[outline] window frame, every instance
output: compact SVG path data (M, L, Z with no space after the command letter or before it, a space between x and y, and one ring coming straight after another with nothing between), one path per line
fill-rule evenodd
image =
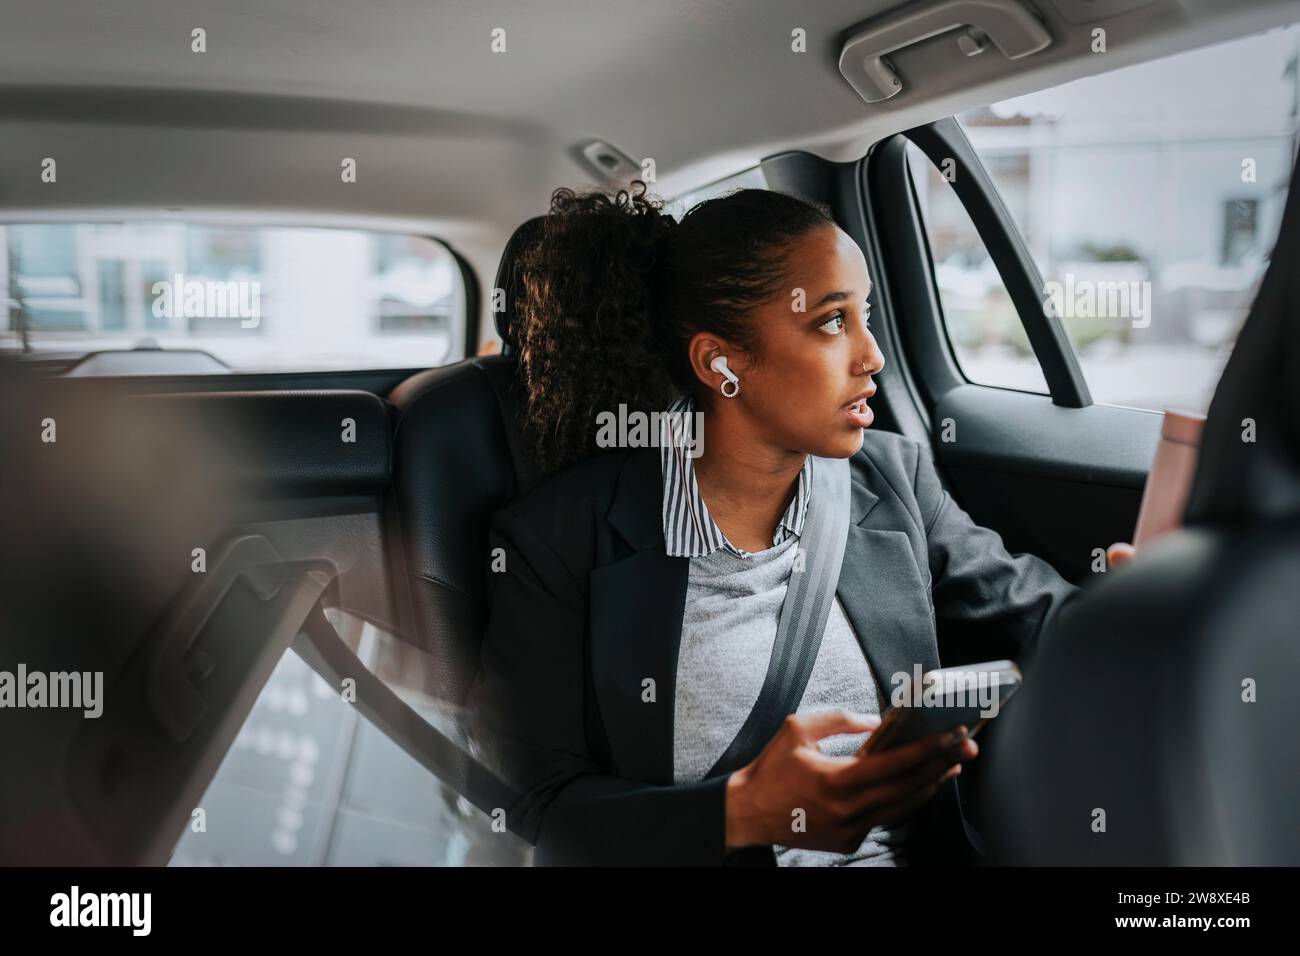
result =
M873 150L874 178L881 187L875 197L895 226L913 234L926 276L908 276L909 296L919 296L922 277L931 290L923 311L935 317L937 328L915 330L927 340L916 356L924 368L924 377L940 394L959 384L973 384L962 370L949 334L937 285L930 243L908 164L906 144L913 144L939 169L951 159L955 173L951 185L981 239L1014 305L1055 406L1078 409L1094 404L1077 357L1059 318L1044 307L1044 282L1021 233L981 161L955 117L947 117L887 138Z

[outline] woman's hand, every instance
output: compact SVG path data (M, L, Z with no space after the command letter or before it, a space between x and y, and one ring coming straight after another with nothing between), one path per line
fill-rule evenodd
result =
M1114 570L1132 561L1136 555L1135 547L1128 543L1119 542L1111 545L1107 550L1106 554L1108 570Z
M974 758L979 749L963 727L952 733L937 734L876 754L861 752L853 757L829 757L818 750L817 741L823 737L875 730L880 719L840 710L788 716L780 729L756 759L730 776L726 798L726 845L728 849L758 844L773 844L848 853L857 849L872 827L896 823L907 818L929 800L943 782L961 772L961 763Z

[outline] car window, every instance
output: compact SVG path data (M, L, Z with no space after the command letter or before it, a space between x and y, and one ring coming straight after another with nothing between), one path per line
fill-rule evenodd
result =
M920 149L908 143L908 159L929 240L933 267L947 332L962 371L970 381L979 384L1048 394L1049 390L1010 295L975 226L948 180Z
M0 284L8 303L0 329L0 349L41 355L66 354L70 360L101 350L121 350L97 366L106 374L148 373L163 365L131 350L197 350L188 357L166 358L166 371L271 371L433 366L461 357L466 311L463 279L454 256L442 243L422 236L340 229L257 227L174 222L12 223L0 226Z
M186 828L171 857L170 866L369 866L516 865L528 859L531 850L515 834L495 832L485 816L456 794L368 721L293 652L283 655L199 803L205 826ZM391 679L395 674L418 675L436 670L436 660L345 612L329 609L325 615L369 668ZM455 739L463 714L415 688L389 685L427 721Z
M1295 26L1088 78L961 114L959 120L1025 239L1045 282L1044 299L1061 319L1095 402L1151 409L1205 409L1253 298L1278 230L1300 127L1300 29ZM924 211L945 318L959 363L971 382L1046 391L1024 334L987 254L946 179L914 149L910 164Z

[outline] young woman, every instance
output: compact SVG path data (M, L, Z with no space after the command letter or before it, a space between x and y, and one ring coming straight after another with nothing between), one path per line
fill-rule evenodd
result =
M894 864L968 860L972 852L954 778L978 748L960 732L873 754L860 749L901 676L938 667L937 628L952 626L1027 648L1075 589L1035 556L1007 554L998 535L976 525L944 492L926 451L903 436L867 430L883 357L869 329L871 282L862 253L825 208L776 191L744 190L699 204L678 223L638 184L613 196L557 190L540 239L524 254L518 342L527 399L525 426L539 463L554 475L494 518L491 547L505 558L483 647L481 680L469 698L479 745L521 795L506 821L537 845L536 862ZM843 563L819 649L798 708L749 762L730 773L708 773L744 724L764 682L811 495L815 459L851 459L851 509ZM703 415L703 447L601 448L596 418L662 410ZM984 660L977 644L963 659Z

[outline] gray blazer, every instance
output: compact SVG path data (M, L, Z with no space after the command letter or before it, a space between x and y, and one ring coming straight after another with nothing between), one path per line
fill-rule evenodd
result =
M473 736L483 756L522 794L515 806L505 808L507 825L536 845L536 863L659 864L775 863L771 847L725 852L725 775L691 784L672 784L674 690L690 559L665 555L659 450L648 448L600 454L561 471L494 516L489 546L504 549L505 569L493 575L493 605L482 647L481 676L467 699ZM943 489L926 449L897 434L868 430L852 465L852 514L837 594L879 683L889 692L893 673L940 667L939 637L961 662L1022 656L1076 589L1038 557L1008 554L996 532L977 526ZM957 780L952 780L914 818L908 856L914 862L972 862L978 839L963 816ZM655 701L643 703L643 680L655 680Z

